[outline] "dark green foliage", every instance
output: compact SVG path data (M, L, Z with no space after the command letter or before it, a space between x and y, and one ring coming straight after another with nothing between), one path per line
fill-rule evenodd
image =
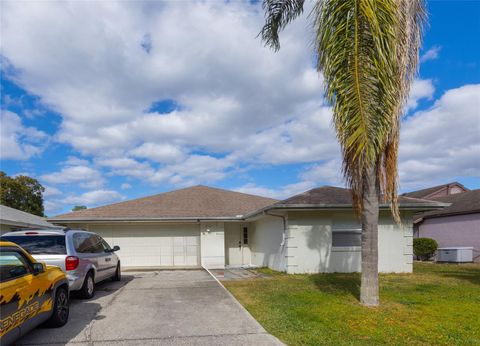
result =
M44 188L36 179L26 176L21 175L16 177L10 177L0 170L0 204L39 216L44 216L43 196Z
M78 206L74 206L72 209L72 211L76 211L83 210L87 209L87 207L83 205L76 205Z
M438 246L437 242L433 239L429 238L417 238L413 240L413 249L415 256L421 260L428 260L433 257L433 256L437 250Z

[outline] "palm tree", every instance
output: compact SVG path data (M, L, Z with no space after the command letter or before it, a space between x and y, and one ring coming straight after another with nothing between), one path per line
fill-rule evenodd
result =
M419 49L426 16L424 0L316 0L309 17L313 25L315 34L314 40L317 59L317 70L324 75L325 98L333 107L333 121L343 158L343 174L351 190L354 208L362 224L362 266L360 300L364 306L379 306L378 271L378 229L379 203L388 201L394 220L400 222L397 192L397 162L400 122L412 80L417 71ZM265 24L259 35L265 44L276 51L280 49L279 32L304 11L304 0L264 0Z

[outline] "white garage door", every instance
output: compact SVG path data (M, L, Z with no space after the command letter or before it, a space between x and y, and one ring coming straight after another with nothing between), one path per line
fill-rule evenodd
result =
M112 247L117 245L121 248L117 253L119 256L123 267L158 267L162 266L169 267L199 266L200 262L200 234L198 225L187 225L130 226L103 226L90 227L90 230L100 234Z

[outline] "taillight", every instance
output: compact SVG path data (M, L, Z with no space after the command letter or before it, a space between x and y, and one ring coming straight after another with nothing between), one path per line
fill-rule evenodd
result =
M79 264L79 258L75 256L67 256L65 260L65 266L67 271L69 270L73 270L77 268Z

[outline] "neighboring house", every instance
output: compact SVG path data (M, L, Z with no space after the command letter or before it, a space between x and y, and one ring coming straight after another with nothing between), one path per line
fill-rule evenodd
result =
M48 222L44 218L28 213L12 208L0 204L0 234L20 229L29 228L56 228L58 227Z
M438 243L439 247L474 247L473 256L475 262L480 262L480 189L434 198L435 201L447 203L451 203L451 205L445 209L426 212L415 216L414 222L415 226L415 237L426 237L435 239Z
M402 196L415 198L428 199L434 199L438 197L442 197L469 191L469 189L457 182L453 182L451 183L445 184L424 189L402 194Z
M332 187L323 187L311 190L281 202L268 198L203 186L196 186L151 196L57 216L48 220L66 226L84 228L98 233L112 245L120 246L119 256L124 267L174 267L201 266L212 269L228 266L267 266L273 269L290 273L337 272L360 271L360 226L353 213L350 190ZM379 226L379 269L384 272L412 272L412 215L420 211L441 208L446 204L437 202L405 197L400 197L400 205L403 222L401 226L394 224L387 205L382 205Z

